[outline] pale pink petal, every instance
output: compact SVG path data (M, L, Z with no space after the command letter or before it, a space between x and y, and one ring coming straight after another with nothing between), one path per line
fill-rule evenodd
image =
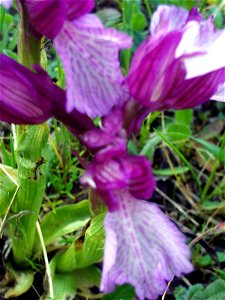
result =
M188 17L188 13L185 9L174 6L160 5L156 11L153 15L153 16L150 27L150 31L152 35L159 34L164 34L174 30L178 30L182 28L185 24Z
M0 0L0 5L4 6L7 10L8 9L12 6L13 2L13 0Z
M211 99L212 100L223 102L225 102L225 82L223 85L219 86L217 93L212 96ZM224 80L225 78L225 70L224 72Z
M112 28L108 29L104 29L98 18L92 15L86 15L72 22L65 22L64 27L54 41L58 53L62 61L65 70L67 87L67 108L70 112L74 107L81 112L86 113L92 117L100 116L108 114L114 105L122 105L127 99L128 95L127 90L123 85L123 77L120 69L119 54L119 50L131 46L131 38L125 34L117 31Z
M116 284L121 285L125 283L129 283L135 287L136 293L140 300L147 298L152 300L156 298L165 291L168 281L172 279L174 275L179 276L182 274L191 272L193 268L190 262L190 251L188 247L185 243L185 237L178 229L155 204L135 199L127 191L119 191L117 195L119 204L119 210L107 213L105 220L106 239L105 244L103 273L101 285L101 289L105 292L112 292Z
M193 21L188 22L184 33L180 43L176 51L176 58L183 57L185 58L183 60L185 65L186 71L186 79L188 79L203 75L222 68L225 67L225 57L224 53L225 37L225 30L223 29L215 31L215 30L212 18L209 19L201 22Z

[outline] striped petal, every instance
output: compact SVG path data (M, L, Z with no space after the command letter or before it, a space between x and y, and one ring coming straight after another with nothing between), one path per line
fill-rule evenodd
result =
M141 45L136 52L131 65L127 80L132 96L147 106L152 105L163 98L170 88L174 81L179 66L175 62L175 52L182 36L181 32L173 32L158 40L151 39L151 38Z
M150 31L152 35L166 34L174 30L178 30L182 28L185 24L188 17L188 11L182 8L175 6L160 5L154 13L152 19L150 27Z
M116 284L121 285L125 283L129 283L135 287L136 293L140 300L149 299L155 299L165 291L168 281L172 279L174 275L178 276L192 271L192 266L190 262L190 251L185 242L185 237L158 207L157 205L133 198L127 191L120 191L117 195L119 206L119 210L107 213L105 220L106 239L105 244L103 272L101 286L101 290L105 292L109 292L113 291Z
M86 113L91 117L102 116L108 114L114 105L122 105L128 96L126 89L123 85L123 77L120 68L119 57L119 50L131 46L131 38L125 34L119 32L112 28L108 29L104 29L99 19L93 15L86 15L72 22L66 22L60 33L54 41L58 53L62 61L65 70L67 87L67 108L70 112L74 107L81 112Z
M178 86L174 86L171 90L167 95L166 99L160 103L158 103L157 109L164 110L172 108L177 110L191 108L195 106L199 105L207 101L217 92L218 88L224 82L225 78L225 68L194 78L181 82Z
M56 98L58 97L58 88L53 85L50 79L44 71L38 68L37 73L34 73L3 54L0 54L0 108L0 120L11 123L22 124L33 124L40 123L48 119L51 115L51 97Z

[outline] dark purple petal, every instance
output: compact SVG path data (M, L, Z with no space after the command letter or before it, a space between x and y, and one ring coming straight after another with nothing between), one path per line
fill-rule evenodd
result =
M67 17L67 8L66 4L64 0L24 0L27 7L30 21L35 30L35 31L52 39L58 34L62 27Z
M197 8L195 7L193 7L190 11L188 17L186 21L186 23L190 21L194 21L201 22L203 20L203 16L199 13Z
M61 96L59 89L51 83L51 81L47 74L41 69L37 67L37 73L34 73L3 54L0 54L0 104L1 108L0 115L0 120L7 122L12 122L18 124L35 124L40 123L48 119L51 115L51 106L52 108L51 98L57 98Z
M159 41L151 40L151 38L146 42L141 45L136 52L133 60L131 66L128 76L127 80L130 91L133 97L142 103L147 106L151 106L156 102L162 99L173 82L173 77L176 73L176 68L174 68L173 63L175 60L175 52L178 45L182 36L182 32L172 32L167 35ZM173 76L170 69L168 73L168 68L173 68ZM143 58L140 61L139 56ZM155 44L156 43L155 47L151 44Z
M129 180L129 190L132 195L136 198L143 199L149 199L152 195L154 191L155 187L155 181L151 171L151 168L149 160L146 157L142 156L130 156L125 160L123 165L129 175L128 174Z
M118 57L120 49L129 47L132 39L125 34L117 31L112 28L108 29L104 29L99 19L93 15L86 15L72 22L65 22L64 27L54 41L58 53L62 61L65 71L67 87L67 108L70 112L73 108L92 117L101 116L108 114L113 106L118 105L122 105L128 98L128 93L127 88L123 87L123 78Z
M66 125L71 132L82 140L81 135L88 131L92 130L96 127L95 126L92 120L86 115L81 113L75 109L71 110L73 111L69 113L66 111L66 96L64 91L64 97L58 101L56 99L52 99L54 104L52 108L52 115Z
M181 109L191 108L201 104L205 102L211 98L211 96L215 94L219 86L224 82L225 78L225 68L221 69L199 77L183 81L180 85L170 91L164 100L159 105L157 109L161 110L170 109L168 108Z
M134 286L137 295L140 300L149 299L155 299L165 291L167 286L167 282L175 276L180 276L183 274L191 272L193 268L190 262L191 253L185 242L185 237L178 229L155 204L139 200L133 197L126 191L119 191L115 194L120 208L115 211L107 213L105 220L105 225L106 239L105 243L103 272L101 286L101 290L105 292L112 292L117 284L120 285L128 283Z
M68 8L67 18L70 20L72 20L80 17L85 14L90 12L94 7L95 5L95 1L93 0L65 0L66 3Z

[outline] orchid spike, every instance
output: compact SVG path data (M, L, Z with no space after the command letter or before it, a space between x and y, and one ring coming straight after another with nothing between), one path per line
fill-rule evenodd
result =
M149 199L153 194L155 183L151 170L150 164L147 158L140 156L132 156L127 153L126 144L126 135L122 127L122 114L120 110L116 110L102 120L102 128L89 131L83 135L83 140L90 149L96 151L95 156L81 179L81 183L85 184L96 190L108 206L109 211L105 219L105 229L106 235L101 290L108 293L114 290L115 286L127 283L133 285L140 300L146 298L153 300L166 289L166 283L175 276L191 272L192 268L190 261L190 251L185 242L185 238L177 228L160 210L157 205L140 199Z

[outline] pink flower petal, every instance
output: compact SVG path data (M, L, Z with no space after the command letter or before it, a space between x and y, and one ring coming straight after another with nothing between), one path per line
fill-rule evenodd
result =
M184 57L183 59L185 66L186 72L186 79L188 79L203 75L222 68L225 67L224 45L225 43L225 30L223 29L215 31L215 29L212 18L201 22L193 21L188 22L186 26L185 31L183 35L180 43L176 51L176 58L180 57Z
M67 106L68 112L75 108L82 113L86 113L92 117L100 116L108 114L114 105L122 105L126 100L128 96L126 88L123 88L123 78L118 57L120 49L128 48L131 44L131 38L125 34L117 31L112 28L108 29L104 29L98 18L92 15L86 15L73 22L66 21L60 33L54 40L57 51L62 61L65 70L67 86L67 95L68 101Z
M179 276L182 274L191 272L193 268L190 262L190 251L188 247L185 243L185 237L158 207L157 205L133 198L127 191L119 191L117 195L119 206L119 210L107 213L105 220L106 242L105 240L104 260L103 273L101 285L101 289L105 292L112 292L116 284L121 285L125 283L129 283L135 287L136 293L140 300L144 300L144 298L155 299L165 291L167 282L172 279L174 275Z
M178 30L182 28L185 24L188 17L188 11L182 8L179 8L175 6L160 5L154 13L153 16L150 27L150 31L152 35L159 34L164 34L174 30Z

